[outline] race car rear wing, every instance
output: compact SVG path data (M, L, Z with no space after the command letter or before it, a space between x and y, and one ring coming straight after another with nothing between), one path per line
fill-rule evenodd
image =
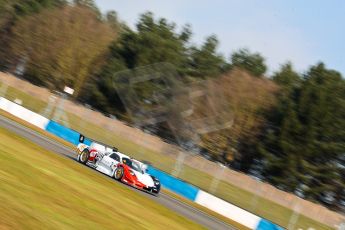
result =
M95 140L88 138L93 143L104 146L107 149L112 149L112 151L117 152L118 152L118 148L111 146ZM82 143L84 143L85 139L85 136L82 134L80 134L79 138L79 142Z

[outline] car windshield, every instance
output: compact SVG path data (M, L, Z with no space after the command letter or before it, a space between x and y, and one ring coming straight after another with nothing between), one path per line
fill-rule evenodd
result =
M140 167L137 163L133 161L128 158L122 158L122 162L128 166L132 169L139 172L143 172L142 171Z

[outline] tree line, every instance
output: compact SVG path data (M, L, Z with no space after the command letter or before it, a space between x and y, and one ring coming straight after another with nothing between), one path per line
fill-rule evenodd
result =
M132 122L114 84L114 79L117 73L156 63L169 63L174 66L177 75L185 85L192 85L199 82L207 82L206 91L210 96L222 91L223 99L222 104L215 95L211 100L212 104L231 111L232 126L222 129L214 130L202 134L198 143L194 143L203 154L232 168L255 176L276 186L306 199L321 203L335 210L344 210L345 198L345 81L339 72L329 69L321 62L312 66L304 73L296 72L291 63L283 64L280 69L270 76L266 75L267 67L263 56L247 49L241 49L226 57L218 52L219 41L215 35L208 36L201 45L194 45L191 40L192 30L191 25L185 25L180 29L173 23L164 18L158 18L149 12L141 14L133 30L118 18L116 12L112 11L102 14L92 0L0 0L0 70L13 73L35 84L54 90L62 90L66 85L75 89L74 100L86 103L104 113L113 115L129 123ZM169 141L176 142L169 127L163 123L156 126L152 132ZM153 81L140 86L139 93L144 99L163 83ZM208 109L201 100L195 107L196 115L208 114ZM140 127L146 129L151 127Z

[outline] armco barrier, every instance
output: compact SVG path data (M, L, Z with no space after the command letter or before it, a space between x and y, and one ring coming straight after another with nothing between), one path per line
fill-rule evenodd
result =
M154 176L160 180L162 186L186 198L194 202L199 191L199 189L193 186L174 177L166 173L154 168L150 166L149 166L147 170L150 175Z
M148 168L148 172L159 179L164 187L184 197L220 214L231 219L240 224L254 230L280 230L283 229L274 224L257 216L216 197L203 191L164 172L163 172L150 166ZM75 145L79 143L80 134L79 133L60 124L54 121L49 120L46 118L29 110L6 99L0 97L0 108L24 120L61 138ZM86 138L83 143L87 145L91 145L92 141Z

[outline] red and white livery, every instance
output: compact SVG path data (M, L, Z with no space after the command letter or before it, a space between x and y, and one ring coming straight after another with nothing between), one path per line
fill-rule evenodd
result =
M80 143L77 148L77 160L80 162L122 182L137 188L154 194L158 194L160 190L160 183L158 179L146 173L146 165L141 162L130 157L120 152L115 148L110 148L100 144L93 142L90 146Z

